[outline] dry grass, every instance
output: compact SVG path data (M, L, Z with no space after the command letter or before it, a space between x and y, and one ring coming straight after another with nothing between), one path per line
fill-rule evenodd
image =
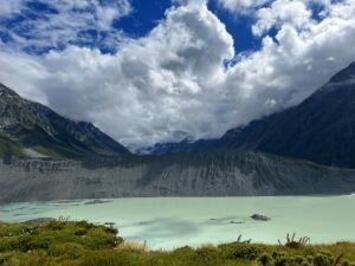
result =
M115 250L120 251L126 251L143 252L149 252L149 248L147 246L145 242L136 241L130 240L124 240L121 244L116 247Z

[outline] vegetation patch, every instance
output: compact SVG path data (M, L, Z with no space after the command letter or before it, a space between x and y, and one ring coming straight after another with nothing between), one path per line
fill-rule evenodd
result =
M176 266L214 266L218 265L227 266L245 266L249 265L274 266L346 266L355 265L355 244L342 242L331 245L311 245L308 238L302 237L297 239L295 235L288 235L284 244L280 241L279 245L271 245L253 244L250 240L242 241L240 236L235 242L217 246L213 245L205 245L199 248L184 247L171 251L150 251L144 243L125 241L117 235L118 231L111 225L95 225L85 221L75 222L62 219L40 223L18 223L14 224L0 223L0 266L7 266L96 266L138 266L142 265L161 266L171 265Z

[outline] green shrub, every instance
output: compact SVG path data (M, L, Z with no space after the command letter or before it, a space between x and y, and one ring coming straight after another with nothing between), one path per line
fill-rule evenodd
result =
M218 259L219 255L219 251L218 248L214 247L203 247L201 248L196 250L197 255L205 261L210 261Z
M77 229L74 233L76 236L82 236L87 234L88 230L85 228L81 228Z
M48 249L50 243L55 240L55 236L45 235L44 236L40 235L41 236L36 237L29 241L27 245L26 250L43 249Z
M350 262L346 260L342 262L341 265L342 266L350 266Z
M319 253L314 256L313 261L314 266L332 266L332 261L333 263L332 257L327 254L323 253Z
M242 259L250 260L254 260L257 258L258 258L260 251L255 247L247 244L245 245L239 245L233 254L235 258Z
M98 226L95 226L95 225L84 220L81 221L77 222L76 221L76 226L82 228L86 229L87 230L93 229L94 228Z
M60 230L64 229L65 225L65 223L61 221L52 221L48 223L45 227L50 230L56 231L60 231Z
M269 266L273 265L273 259L270 255L265 253L266 254L262 254L259 258L258 260L262 266Z
M117 238L116 235L109 234L107 231L102 230L102 228L95 228L87 232L85 240L85 245L92 249L98 249L111 248L115 246L123 241L121 238Z
M302 256L294 256L296 257L292 257L291 260L292 264L297 265L303 265L305 263L309 263L306 260L306 258Z
M287 266L288 264L287 258L283 256L281 257L277 257L274 263L275 266Z
M90 252L86 254L85 255L80 262L80 266L129 266L133 265L133 261L132 263L131 258L132 257L126 256L121 255L123 254L104 251L99 251L101 252Z
M66 243L62 244L51 244L48 251L49 255L56 257L62 257L66 259L69 259L74 260L79 258L84 255L85 250L83 246L75 243Z
M284 257L286 254L282 252L277 251L273 251L272 256L274 260L275 258L275 260L279 258Z

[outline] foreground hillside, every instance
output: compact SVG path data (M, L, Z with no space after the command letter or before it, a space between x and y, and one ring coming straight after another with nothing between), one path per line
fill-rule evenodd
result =
M150 251L140 244L125 241L117 236L117 230L110 226L99 226L84 222L70 222L63 219L57 221L36 221L19 224L8 224L0 223L0 265L9 266L40 266L49 265L54 266L58 265L75 266L118 266L151 265L162 266L171 265L180 266L219 265L223 266L242 265L282 265L337 266L355 265L355 244L349 243L339 243L331 245L310 245L307 238L293 238L289 235L288 240L281 241L279 245L272 246L257 244L251 244L240 240L233 243L216 246L208 245L195 249L188 247L179 248L173 251Z

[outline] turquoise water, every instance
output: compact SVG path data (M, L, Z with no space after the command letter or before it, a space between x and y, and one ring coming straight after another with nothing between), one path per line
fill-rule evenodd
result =
M215 198L131 198L113 199L107 202L96 204L90 200L54 202L19 203L0 206L0 221L23 221L40 217L69 217L73 220L86 220L96 223L114 222L118 228L122 237L132 240L145 241L150 248L155 249L163 248L168 249L188 245L196 246L208 243L222 243L236 240L240 233L245 240L251 238L253 242L277 243L278 239L284 240L287 233L295 233L299 236L309 236L312 243L319 243L343 241L355 241L355 196L347 196L321 197L237 197ZM254 221L249 217L256 213L263 214L271 217L271 221L267 222Z

